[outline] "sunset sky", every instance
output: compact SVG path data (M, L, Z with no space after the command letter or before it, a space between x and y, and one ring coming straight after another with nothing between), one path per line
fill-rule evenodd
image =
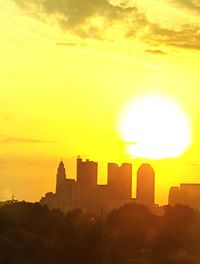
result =
M78 154L100 162L99 182L106 182L106 162L133 162L133 197L135 193L135 177L137 169L142 162L149 162L156 170L156 203L166 203L169 187L183 183L200 182L200 32L200 0L188 0L113 0L109 2L102 0L0 0L0 104L0 200L8 200L13 195L20 200L24 199L31 201L38 200L46 191L54 191L56 167L60 159L65 160L68 177L74 177L74 168L75 158ZM150 160L130 156L126 151L126 144L118 131L119 117L121 112L131 99L144 97L152 94L167 97L178 105L187 116L192 128L192 144L180 157L166 159Z

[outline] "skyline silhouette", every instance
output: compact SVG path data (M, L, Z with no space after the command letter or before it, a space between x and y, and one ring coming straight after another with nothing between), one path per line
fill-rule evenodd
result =
M98 163L87 159L85 161L79 156L76 161L77 170L76 171L77 174L75 179L70 179L67 175L63 161L60 162L57 170L56 179L56 189L55 193L51 192L47 192L44 197L41 198L40 203L49 207L49 209L59 209L66 213L67 212L79 208L88 213L94 213L98 215L107 214L114 209L126 204L141 204L147 206L154 213L161 214L164 212L163 207L158 204L155 204L155 188L156 176L154 171L150 164L143 163L138 169L136 177L132 173L132 164L124 163L120 166L114 163L107 163L107 184L98 184ZM168 195L168 204L174 206L178 204L186 205L197 210L200 210L200 184L180 184L180 187L170 187ZM136 197L133 197L132 192L132 184L134 177L136 180Z
M87 158L83 161L82 157L78 156L76 160L76 168L74 168L77 174L76 176L71 169L66 175L64 161L63 163L62 159L58 167L56 181L56 190L55 194L52 192L47 192L44 197L40 198L43 204L47 204L51 208L62 208L65 206L58 205L54 200L57 193L63 199L63 203L68 203L68 210L75 208L85 208L81 206L80 199L85 199L84 196L88 199L94 199L95 195L99 196L103 200L100 202L96 197L94 201L93 208L95 207L95 201L97 204L97 211L101 212L106 203L106 199L117 200L119 201L114 203L106 210L109 211L115 207L117 208L125 203L134 202L147 205L148 207L164 205L168 204L173 205L180 204L187 205L198 210L200 207L200 183L196 182L190 183L185 182L179 183L180 187L176 186L170 186L167 195L167 202L164 204L155 203L156 198L155 193L156 189L155 182L158 176L158 174L155 180L155 173L150 164L144 163L138 166L135 176L132 170L134 163L124 163L120 166L115 163L107 163L107 183L99 183L99 176L100 178L98 162L91 161ZM75 205L70 204L67 200L72 201L72 197L66 195L68 191L71 195L76 197ZM8 201L17 200L13 194L9 198L1 201L2 205ZM127 186L124 180L124 173L129 171L129 180ZM81 196L80 186L83 185L82 190L83 194ZM112 191L108 196L108 187ZM71 172L76 178L71 178ZM136 184L134 187L134 182L136 179ZM66 182L66 188L63 186ZM89 182L92 180L93 183ZM88 177L87 175L92 175Z
M107 171L108 175L107 184L103 185L101 184L97 184L98 167L98 163L87 159L83 162L82 158L78 157L76 163L77 171L76 179L69 179L66 175L65 167L63 161L60 162L57 170L56 181L56 193L48 193L40 200L41 204L46 205L51 209L58 208L65 212L78 208L79 208L87 212L100 214L109 212L113 209L121 206L126 203L130 203L132 200L132 165L125 163L120 166L113 163L107 163Z

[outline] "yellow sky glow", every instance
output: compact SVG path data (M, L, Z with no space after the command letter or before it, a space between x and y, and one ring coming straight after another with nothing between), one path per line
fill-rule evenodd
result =
M67 165L67 172L70 177L74 177L74 157L80 154L100 162L99 182L106 182L105 164L109 161L120 163L124 161L133 162L133 195L135 195L135 177L136 171L140 164L147 161L154 166L156 173L156 202L166 204L169 187L184 182L200 182L199 175L200 124L199 120L200 112L199 104L200 90L198 31L200 20L191 4L191 8L180 6L179 0L173 2L162 0L154 9L151 1L133 1L128 5L137 7L138 11L134 10L134 18L131 14L122 12L118 18L115 14L115 10L107 5L98 7L99 13L95 9L95 4L91 8L93 12L90 17L82 18L80 13L80 20L76 21L72 20L65 30L62 18L66 14L53 13L40 13L41 6L37 8L35 0L23 1L33 4L27 8L19 7L19 1L9 1L0 0L0 29L1 33L0 50L1 65L0 82L1 91L0 96L0 117L1 121L0 144L0 174L1 178L0 189L0 200L9 199L13 193L17 199L37 200L47 191L53 191L55 186L55 171L59 159L63 158ZM132 98L143 97L151 93L169 97L183 108L184 113L188 115L192 128L192 144L180 157L157 160L149 160L130 157L126 151L126 145L121 138L116 128L120 112L123 108ZM110 8L108 15L104 11ZM171 19L165 17L171 13ZM55 43L66 43L59 46Z

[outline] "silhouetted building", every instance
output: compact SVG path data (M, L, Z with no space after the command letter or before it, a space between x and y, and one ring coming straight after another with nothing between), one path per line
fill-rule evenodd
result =
M108 163L108 179L109 197L112 199L116 199L127 200L131 199L132 195L132 164L123 164L120 166L119 166L116 164L112 163Z
M200 184L180 184L180 187L171 187L169 192L168 203L173 206L173 205L178 204L187 205L195 209L200 210Z
M77 184L79 195L79 206L83 209L90 212L95 212L96 204L96 199L97 195L96 190L97 192L97 181L98 167L98 163L96 162L91 161L87 158L84 162L81 158L77 158Z
M56 193L62 192L60 193L62 193L63 184L65 183L66 179L66 173L63 161L61 161L59 165L57 170L56 181Z
M76 182L74 179L66 179L66 173L64 163L61 161L58 167L56 177L56 192L55 194L51 192L45 194L45 197L42 198L40 202L43 204L49 205L47 206L52 209L55 208L59 208L66 212L73 209L77 208L79 206L78 201L78 190Z
M168 204L171 205L180 204L180 188L178 187L171 187L169 191L168 200Z
M40 201L42 205L46 204L50 209L59 208L65 212L76 208L80 208L86 212L99 214L103 215L107 213L111 210L119 207L126 203L132 203L136 201L132 197L132 164L125 163L120 166L113 163L108 164L108 185L97 185L98 163L90 160L83 161L81 158L77 158L77 175L76 179L67 179L64 163L61 161L58 167L56 177L56 193L47 193ZM138 171L137 198L139 202L151 207L154 205L154 171L148 164L144 164Z
M58 205L56 197L56 193L55 195L53 192L50 192L46 193L44 197L41 198L40 202L42 205L46 205L50 208L48 209L51 209L59 208Z
M85 160L87 161L82 161L81 157L80 159L79 157L77 160L77 183L79 187L80 191L80 198L83 199L87 198L96 190L97 184L98 165L98 163L96 162L91 161L88 159Z
M140 168L138 169L137 174L137 188L136 192L137 198L136 198L138 203L140 203L150 207L154 206L155 185L155 173L152 167L148 164L142 164Z

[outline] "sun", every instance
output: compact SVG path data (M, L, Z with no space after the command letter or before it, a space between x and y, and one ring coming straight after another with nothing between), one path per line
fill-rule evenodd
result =
M169 99L169 98L157 95L148 96L136 99L130 102L121 113L118 124L118 129L122 138L127 144L127 149L128 153L135 157L155 159L170 158L179 156L191 145L191 128L188 116L184 112L178 104Z

